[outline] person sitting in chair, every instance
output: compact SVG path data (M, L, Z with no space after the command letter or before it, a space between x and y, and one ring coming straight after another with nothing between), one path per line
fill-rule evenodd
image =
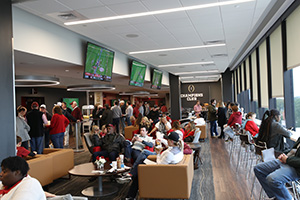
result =
M293 199L288 190L285 186L285 183L293 181L300 179L300 137L293 147L293 148L287 155L283 153L278 158L278 159L267 162L260 163L254 167L254 172L261 185L270 199L274 197L278 200L289 200Z
M131 141L133 145L131 147L128 140L126 145L124 154L127 161L129 161L132 156L134 162L138 156L141 152L147 146L151 148L153 147L152 138L147 135L148 131L147 127L145 126L140 126L140 134L133 137Z
M110 161L115 161L125 144L125 139L123 135L114 132L114 128L112 124L107 124L106 127L108 132L107 133L104 137L100 138L99 143L100 148L101 146L101 151L99 152L94 152L92 158L93 156L93 162L95 161L97 156L102 157L100 156L108 157Z
M41 185L38 180L27 175L29 168L28 164L23 158L16 156L12 157L8 157L1 162L1 166L0 181L2 182L0 185L0 199L3 200L46 200L46 196L43 190Z

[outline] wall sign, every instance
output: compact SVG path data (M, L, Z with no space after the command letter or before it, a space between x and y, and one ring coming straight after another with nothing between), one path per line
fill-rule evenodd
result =
M201 97L203 97L203 93L193 93L195 90L195 86L193 85L189 85L187 88L189 93L191 94L181 94L181 98L186 98L186 101L195 101L199 100L196 98Z

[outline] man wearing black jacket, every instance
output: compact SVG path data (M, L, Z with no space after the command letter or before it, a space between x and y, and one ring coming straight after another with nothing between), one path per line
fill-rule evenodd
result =
M71 109L67 107L66 102L62 102L61 106L63 115L71 122L76 122L76 118L74 118L71 114ZM64 146L67 147L69 146L69 138L70 124L66 127L64 135Z
M300 139L299 137L293 148L287 155L281 154L278 159L267 162L260 163L254 167L254 172L256 176L269 198L275 198L279 200L290 200L294 198L290 194L284 184L291 181L300 180Z

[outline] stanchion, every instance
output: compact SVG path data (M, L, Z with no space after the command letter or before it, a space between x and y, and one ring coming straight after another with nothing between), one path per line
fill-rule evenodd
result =
M79 152L83 152L85 150L83 149L79 149L79 141L80 137L79 139L79 134L78 125L82 122L76 122L75 125L75 130L76 144L75 149L73 149L75 153Z

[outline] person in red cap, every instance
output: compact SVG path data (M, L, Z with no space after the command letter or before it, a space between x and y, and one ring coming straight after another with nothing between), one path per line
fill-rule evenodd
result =
M41 111L37 110L39 109L39 105L37 102L33 102L31 106L32 110L28 112L26 116L27 122L30 127L30 129L29 134L31 138L30 143L32 153L34 151L35 151L39 154L42 154L43 150L43 143L44 129L43 124L48 124L48 122L45 115Z
M107 130L107 134L101 138L100 139L99 144L101 148L101 150L102 151L93 153L93 163L99 155L100 158L101 156L108 157L110 161L116 161L116 159L124 146L125 146L125 138L121 134L114 132L114 126L111 124L107 124L106 126Z

